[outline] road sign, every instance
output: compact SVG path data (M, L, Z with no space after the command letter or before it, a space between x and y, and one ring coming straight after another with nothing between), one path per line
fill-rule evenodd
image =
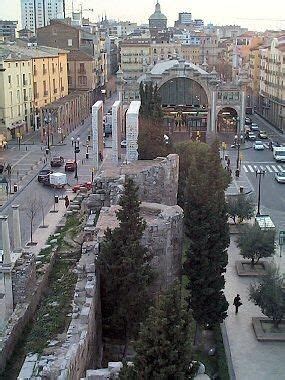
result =
M281 246L285 244L285 231L280 231L279 234L279 245Z

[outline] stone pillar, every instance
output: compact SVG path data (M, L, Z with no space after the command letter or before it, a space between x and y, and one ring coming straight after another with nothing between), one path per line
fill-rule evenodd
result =
M217 95L216 91L212 91L211 114L211 119L210 132L214 133L218 132L216 130L216 103Z
M122 108L121 101L117 101L113 104L112 109L112 160L114 164L118 164L118 161L121 157L121 135L122 113Z
M141 104L141 102L139 101L132 101L130 105L126 114L126 141L127 145L126 150L126 159L127 163L138 160L138 142L139 120L139 112Z
M93 142L94 164L94 169L98 171L100 163L100 158L104 157L103 156L104 147L103 136L103 101L101 100L95 103L92 107L92 126Z
M22 248L21 234L20 221L19 209L19 205L12 205L13 213L13 226L14 244L14 252L21 252Z
M0 220L2 221L2 233L3 249L3 253L4 257L3 260L3 264L11 264L11 257L10 240L9 233L8 220L8 216L0 216Z

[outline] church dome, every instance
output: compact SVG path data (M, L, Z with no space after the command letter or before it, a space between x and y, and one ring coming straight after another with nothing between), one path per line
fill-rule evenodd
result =
M159 2L157 2L155 7L155 11L149 18L149 20L167 20L167 18L161 11L160 5Z

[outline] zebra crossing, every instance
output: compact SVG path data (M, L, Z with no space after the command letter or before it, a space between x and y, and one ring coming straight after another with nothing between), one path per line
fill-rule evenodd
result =
M260 164L256 165L252 164L243 164L242 167L245 173L254 173L258 170L263 170L269 173L285 172L285 165L279 164L267 163L263 163L265 164Z

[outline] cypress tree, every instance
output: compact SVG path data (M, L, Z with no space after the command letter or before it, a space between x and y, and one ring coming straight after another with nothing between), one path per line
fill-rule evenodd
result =
M124 340L125 346L124 355L130 338L134 336L138 330L139 324L143 319L150 304L150 300L148 288L153 278L153 272L150 265L151 255L141 243L141 239L146 225L144 220L140 215L140 204L137 193L138 189L130 178L126 178L124 193L119 203L121 207L116 215L119 222L119 226L113 230L107 229L105 233L105 237L101 247L100 254L97 261L100 269L101 281L102 311L104 330L105 335L115 336Z
M227 262L227 248L229 244L229 231L227 221L227 209L225 199L224 191L227 186L228 182L220 162L218 148L216 143L209 148L207 156L200 159L194 158L192 159L190 164L184 197L185 226L186 234L189 239L189 249L184 268L189 281L188 288L190 294L189 299L189 306L193 311L193 315L196 321L201 325L208 325L212 326L221 322L227 315L228 304L223 292L225 282L224 278Z

